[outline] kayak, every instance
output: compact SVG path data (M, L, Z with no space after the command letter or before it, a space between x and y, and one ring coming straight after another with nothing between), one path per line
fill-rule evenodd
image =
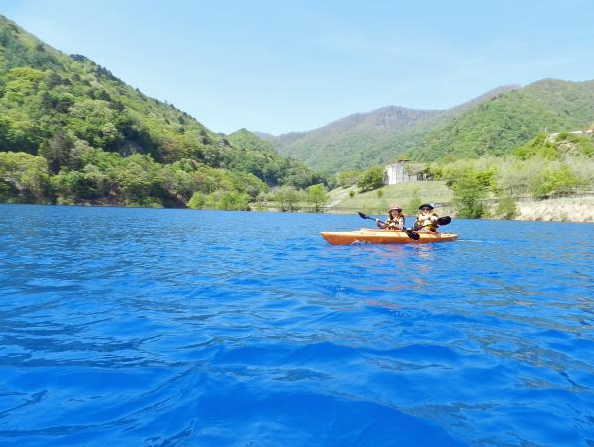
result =
M336 245L341 245L355 243L374 243L378 244L399 243L427 243L451 241L455 240L458 236L457 234L420 231L416 233L420 236L418 240L413 240L404 231L365 229L363 228L359 230L346 232L321 232L322 237L331 244Z

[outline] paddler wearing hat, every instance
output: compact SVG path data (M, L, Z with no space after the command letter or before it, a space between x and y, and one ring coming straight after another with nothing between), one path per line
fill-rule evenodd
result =
M383 224L378 220L376 218L376 223L379 228L393 230L400 230L404 229L405 225L405 217L401 209L398 205L394 204L390 206L388 212L388 216L387 220Z
M412 230L419 231L430 231L435 232L438 226L438 222L439 216L434 210L434 206L428 203L422 204L419 208L420 212L418 214L414 225Z

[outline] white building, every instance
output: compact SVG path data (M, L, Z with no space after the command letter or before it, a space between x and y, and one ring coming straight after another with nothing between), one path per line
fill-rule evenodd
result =
M415 181L418 180L418 174L411 175L406 172L405 167L406 163L410 160L406 159L401 159L392 164L386 165L384 173L384 184L391 185L403 182Z

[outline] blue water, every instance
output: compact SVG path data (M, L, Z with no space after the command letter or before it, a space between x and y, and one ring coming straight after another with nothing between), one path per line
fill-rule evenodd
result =
M318 231L355 229L367 224L355 216L0 205L0 446L594 446L594 291L593 280L594 226L586 224L454 220L448 229L461 234L460 241L433 245L331 246L320 237Z

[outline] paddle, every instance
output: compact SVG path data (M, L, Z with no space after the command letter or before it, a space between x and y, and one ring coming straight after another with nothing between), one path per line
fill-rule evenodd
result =
M440 226L447 225L451 222L451 217L449 216L445 216L438 218L437 222Z
M408 237L414 240L418 240L421 236L419 234L409 230L405 229L401 230L406 233ZM358 214L361 218L373 220L380 223L384 226L384 222L378 219L368 216L362 212L358 212Z

